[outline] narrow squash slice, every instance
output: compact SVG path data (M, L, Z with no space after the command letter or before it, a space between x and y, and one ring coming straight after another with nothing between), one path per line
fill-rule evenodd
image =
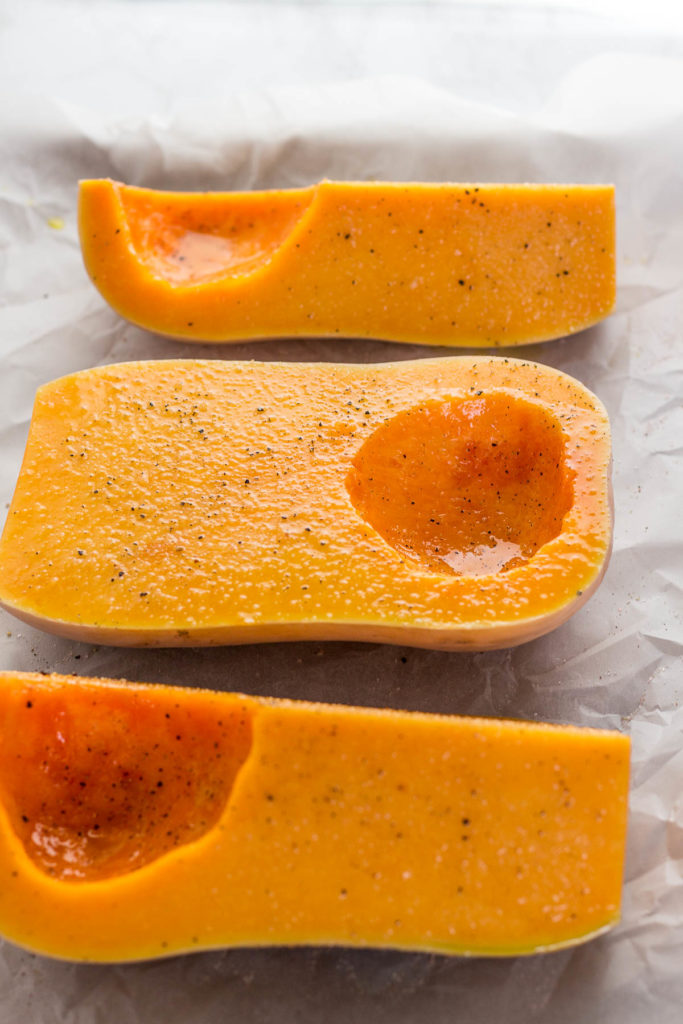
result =
M450 649L506 647L541 635L562 622L588 598L602 576L610 549L609 424L601 403L574 379L548 367L503 358L456 358L372 365L278 364L205 361L130 363L84 371L46 385L38 391L24 461L0 545L0 601L9 611L39 627L79 640L126 645L187 645L299 639L355 639Z
M629 740L620 734L585 729L261 699L237 694L9 672L0 678L0 932L17 944L57 957L101 961L133 960L215 947L291 944L336 944L489 955L531 953L585 941L614 924L619 914L627 807Z
M576 332L600 320L612 310L615 298L614 187L589 185L501 185L361 183L324 182L304 189L235 193L178 193L136 188L108 180L88 180L80 185L80 235L86 270L104 297L122 316L152 331L189 340L229 341L280 336L329 336L366 337L427 344L489 346L537 342Z

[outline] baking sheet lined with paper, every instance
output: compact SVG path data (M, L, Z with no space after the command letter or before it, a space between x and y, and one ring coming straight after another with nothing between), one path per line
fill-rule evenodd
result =
M589 603L552 634L516 648L470 655L359 643L296 643L223 648L131 651L58 639L2 614L2 668L130 679L358 705L560 722L626 730L633 744L628 850L621 925L578 950L499 961L345 949L232 950L135 965L87 966L47 960L5 943L0 950L0 1021L36 1024L126 1020L207 1023L225 1019L418 1022L451 1020L567 1023L582 1018L622 1024L676 1020L682 1000L681 763L680 657L681 645L680 429L683 196L682 185L683 66L680 39L570 12L507 11L452 5L196 5L143 3L29 4L5 14L1 86L13 100L0 113L0 222L2 234L0 330L0 488L4 507L17 480L36 388L51 379L93 366L143 359L185 358L360 362L442 357L443 349L358 340L305 338L216 346L166 340L118 319L91 286L81 262L76 223L77 179L102 176L157 189L301 188L323 178L353 180L615 183L617 201L617 309L604 323L577 335L512 352L570 373L597 394L610 412L614 451L615 545L607 576Z

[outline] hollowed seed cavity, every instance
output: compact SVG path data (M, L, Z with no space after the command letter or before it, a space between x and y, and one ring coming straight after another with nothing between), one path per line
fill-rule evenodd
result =
M123 201L134 247L140 257L156 275L178 285L193 285L221 278L248 274L265 263L284 242L311 203L314 189L301 189L290 193L226 195L222 197L197 194L188 205L187 198L170 195L164 204L160 204L158 197L135 191L125 192Z
M53 689L36 687L12 703L3 703L3 745L0 754L0 793L13 825L29 856L44 872L66 881L90 881L127 874L171 850L200 837L216 824L224 808L239 769L248 756L251 743L251 717L246 707L193 702L181 703L165 695L130 693L123 698L114 688L77 694L72 686Z
M361 517L398 551L433 572L474 576L504 572L527 562L540 547L561 533L563 518L572 504L572 475L564 463L564 437L558 419L539 405L500 392L473 397L429 401L401 412L375 430L358 451L345 482L352 502Z

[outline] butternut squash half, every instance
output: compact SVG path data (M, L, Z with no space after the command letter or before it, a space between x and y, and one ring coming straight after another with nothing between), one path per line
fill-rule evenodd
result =
M24 461L0 544L0 603L30 624L79 640L124 645L187 645L305 639L352 639L449 649L484 649L514 645L545 633L568 618L591 595L605 570L611 539L609 424L603 405L577 381L549 367L510 359L458 357L372 365L282 364L185 360L122 364L79 372L44 386L37 394Z
M613 186L593 185L501 185L361 183L324 182L308 188L259 192L193 193L163 192L127 186L110 180L91 180L80 183L80 235L86 270L106 300L125 318L155 332L189 340L228 341L285 336L347 336L454 346L512 345L541 341L579 331L607 316L615 302L615 226Z
M629 740L620 734L576 728L270 700L236 694L8 672L0 680L0 932L18 945L56 957L98 961L135 960L217 947L312 944L369 946L498 956L537 952L587 940L615 923L619 914L627 807Z

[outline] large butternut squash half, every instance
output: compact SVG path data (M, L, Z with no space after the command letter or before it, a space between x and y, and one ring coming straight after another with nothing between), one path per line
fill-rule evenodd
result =
M226 693L8 673L0 676L0 933L18 944L57 957L102 961L132 960L215 947L285 944L338 944L491 955L530 953L584 941L617 922L619 912L626 820L629 742L622 734L573 728L271 700Z
M104 297L122 316L152 331L189 340L225 341L282 336L330 336L369 337L427 344L489 346L536 342L576 332L600 320L612 310L615 298L614 192L611 186L563 185L453 185L323 182L310 188L246 193L178 193L136 188L108 180L91 180L80 183L80 236L87 272Z
M609 420L599 401L573 378L534 363L492 357L456 358L372 365L278 364L186 360L123 364L83 371L48 384L37 395L24 462L0 544L0 602L30 624L76 639L126 645L187 645L299 639L356 639L450 649L502 648L541 635L559 624L588 599L603 574L611 544Z

